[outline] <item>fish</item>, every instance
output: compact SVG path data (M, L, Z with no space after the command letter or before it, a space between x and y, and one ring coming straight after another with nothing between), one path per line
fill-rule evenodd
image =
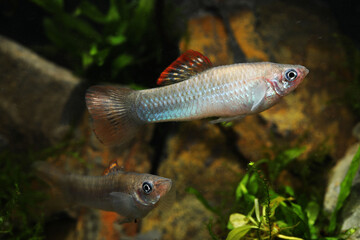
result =
M294 90L302 81L309 72L307 68L301 65L280 64L269 62L241 63L214 67L209 59L198 51L188 50L172 63L160 76L157 82L161 87L142 90L134 90L112 85L98 85L92 86L87 90L85 98L92 123L94 133L101 142L106 145L118 145L132 138L141 126L151 123L174 121L187 121L204 118L217 117L211 123L227 122L237 120L251 114L259 113L273 106L282 98Z
M135 221L136 222L140 219L145 217L149 212L159 205L160 201L162 201L172 188L172 180L167 178L162 177L145 173L126 172L122 170L114 159L104 172L104 176L86 176L64 173L50 164L43 161L35 162L33 166L39 177L52 186L62 194L68 202L89 207L118 213L120 217L119 223L123 223Z

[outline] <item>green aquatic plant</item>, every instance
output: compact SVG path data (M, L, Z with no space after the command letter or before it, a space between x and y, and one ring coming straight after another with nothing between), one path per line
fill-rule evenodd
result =
M267 161L260 161L255 164L250 162L248 173L242 179L237 187L235 196L237 200L236 202L240 204L246 203L246 208L240 210L242 213L237 212L230 215L228 225L229 233L227 239L231 240L244 238L243 239L253 238L266 239L278 238L285 239L311 239L311 228L310 223L316 221L317 211L312 210L317 208L313 208L305 209L300 205L294 202L295 198L293 190L287 187L287 197L282 196L271 189L268 183L262 175L257 166ZM294 149L285 153L281 157L287 156L290 159L299 153L304 150Z
M31 150L19 152L15 152L8 150L4 150L0 152L0 239L44 239L44 234L43 230L45 221L43 214L38 214L43 210L41 204L47 197L43 192L37 191L38 185L36 180L37 178L32 170L32 162L45 160L51 157L56 157L65 154L69 156L77 156L76 151L84 143L76 141L69 141L67 140L56 145L40 150L35 151Z
M168 9L166 5L164 11L170 13L165 15L155 15L155 0L118 0L96 1L84 0L74 3L63 0L46 1L40 0L29 0L38 5L48 13L43 22L46 35L56 48L56 52L61 56L65 55L65 62L72 62L69 66L74 71L83 76L87 74L92 78L95 72L99 72L100 76L108 81L115 78L124 77L126 73L131 75L131 71L137 68L143 68L147 65L153 65L160 62L161 58L160 52L163 42L158 36L159 29L159 25L157 21L163 21L171 24L173 18L171 14L175 10ZM181 35L177 32L176 38Z
M283 169L292 161L301 155L305 148L293 148L282 152L275 158L276 162L265 159L248 165L248 171L241 179L235 190L235 202L234 206L230 207L230 213L220 207L211 205L197 190L191 188L188 192L194 194L205 207L216 215L221 226L225 224L228 231L226 235L226 240L251 239L326 239L328 240L345 239L354 232L354 228L344 233L336 231L336 225L339 224L336 217L343 206L345 200L349 194L354 176L358 169L360 164L360 148L355 156L347 174L341 186L341 191L337 206L331 218L330 225L322 211L322 200L314 196L310 193L304 192L296 193L296 190L288 186L277 186L277 191L272 187L281 169ZM213 228L213 222L209 222L207 227L213 240L223 239L225 234L214 233ZM274 172L268 174L269 178L265 176L264 168Z
M33 154L26 154L14 153L7 151L2 151L0 154L0 201L1 205L0 214L0 238L13 239L40 239L43 234L43 217L33 211L33 207L37 205L38 202L44 200L44 196L42 193L31 191L31 183L34 179L30 166L33 160Z

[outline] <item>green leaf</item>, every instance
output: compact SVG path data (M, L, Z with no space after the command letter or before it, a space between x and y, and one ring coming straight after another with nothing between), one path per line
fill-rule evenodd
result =
M295 196L295 192L294 191L290 186L285 186L285 193L286 193L291 196L294 197Z
M92 64L93 64L94 60L93 56L89 54L85 53L83 53L82 60L83 67L86 68Z
M245 236L251 229L257 229L257 227L256 226L246 225L245 226L239 227L234 229L230 231L226 239L227 240L238 240Z
M30 0L34 3L46 10L46 11L54 13L63 9L63 0Z
M285 198L281 196L277 196L277 197L271 200L270 203L270 217L273 217L277 207L279 206L282 202L294 200L291 198Z
M81 55L80 53L86 49L87 45L86 43L82 41L82 39L77 38L67 29L60 29L58 24L51 19L45 17L44 22L44 26L47 37L56 45L60 48L63 49L73 52L74 55Z
M107 40L110 44L114 46L119 45L125 42L126 41L126 37L123 35L117 35L115 36L109 36L107 39Z
M289 227L294 226L294 227L284 230L284 234L285 234L297 237L301 237L306 239L310 239L311 237L310 230L308 224L308 220L306 214L302 209L301 206L294 203L286 204L281 203L278 208L281 211L276 211L275 217L279 220L283 220L287 225Z
M349 195L350 193L354 177L358 171L360 164L360 147L359 147L351 163L347 173L345 177L340 186L340 191L335 209L332 213L328 230L331 234L332 233L336 230L337 224L337 216L345 201Z
M106 21L109 22L115 21L119 20L120 16L116 3L116 0L110 0L110 4L108 12L106 16Z
M123 68L129 65L133 62L133 56L127 54L123 54L114 59L112 66L112 75L114 76Z
M311 235L308 223L309 222L306 214L303 210L301 206L297 204L291 202L290 204L292 208L292 210L301 220L301 222L299 226L306 239L309 239Z
M130 83L129 86L131 89L138 90L142 90L148 88L146 87L145 86L133 83Z
M306 147L301 147L299 148L295 148L289 149L283 152L276 157L269 165L269 176L271 180L272 181L273 181L277 178L279 174L285 167L287 165L298 157L305 151Z
M227 226L229 230L240 227L246 225L249 221L249 219L244 215L239 213L235 213L230 215L228 224Z
M248 192L246 186L248 182L249 178L249 174L245 174L244 176L238 185L236 189L236 200L238 201L242 196L247 194Z
M91 41L101 41L102 37L89 23L77 17L75 17L65 13L60 13L54 17L55 20L61 24L62 27L67 29L71 29L76 31L76 33L81 34L83 38L89 39Z
M217 236L216 235L213 230L212 227L212 220L211 218L208 224L207 223L207 228L210 235L212 239L213 240L219 240L221 239Z
M97 44L92 44L92 45L90 49L89 54L92 56L96 55L98 53L98 49L96 45Z
M100 51L99 50L96 56L96 62L98 66L102 66L104 63L110 52L110 48L105 48L107 49L104 49Z
M257 174L259 173L254 173L256 174L252 174L247 185L247 188L250 194L255 195L258 193L259 188L259 184L261 184L262 183L259 175Z
M149 21L152 21L151 17L153 12L154 4L154 0L139 0L137 5L134 11L133 17L130 20L129 33L131 37L132 41L136 42L140 41L149 25Z
M99 11L97 7L91 3L87 1L82 1L79 7L78 8L79 14L82 14L87 17L91 20L98 23L106 23L108 22L108 18L103 13Z
M319 204L313 201L312 201L308 203L305 210L307 214L308 220L310 226L314 225L320 211L320 207Z

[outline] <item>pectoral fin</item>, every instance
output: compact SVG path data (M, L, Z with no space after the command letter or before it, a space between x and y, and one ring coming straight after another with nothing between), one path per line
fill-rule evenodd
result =
M261 82L253 88L252 91L253 104L251 108L252 113L253 112L257 110L260 107L264 100L266 95L267 87L266 83L265 82Z
M116 212L125 218L133 219L132 218L132 216L134 216L136 211L134 208L134 201L131 195L125 193L119 192L111 192L110 194L110 198L112 201L113 208L115 212Z

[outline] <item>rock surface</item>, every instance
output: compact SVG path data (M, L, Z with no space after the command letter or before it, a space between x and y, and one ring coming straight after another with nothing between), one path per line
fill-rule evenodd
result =
M297 146L306 146L307 150L302 158L306 158L308 154L324 147L328 149L330 156L336 159L342 155L346 149L354 140L351 136L351 129L354 124L354 118L348 109L343 104L334 104L344 97L346 87L352 80L352 74L344 63L347 61L346 50L336 32L335 24L329 24L332 20L327 16L331 15L325 10L316 5L312 6L308 5L300 6L283 1L272 1L271 4L260 5L256 12L244 9L235 12L234 8L228 18L231 32L239 46L249 61L269 61L293 64L302 64L310 70L309 74L295 92L287 96L275 106L257 116L246 118L236 123L234 129L239 137L237 144L240 151L247 159L255 161L268 154L273 155L277 152L268 150L282 146L286 148ZM227 43L228 33L225 29L225 22L210 13L197 15L188 21L188 34L180 44L181 50L192 49L201 51L206 55L217 65L233 63L237 57ZM281 9L281 14L273 14ZM336 51L336 55L331 54Z
M81 80L68 71L47 61L31 51L4 37L0 36L0 64L1 68L0 75L0 138L9 146L13 147L30 144L34 146L42 145L50 142L55 143L62 139L69 129L69 124L62 122L64 115L68 109L66 109L67 103L72 93L79 85ZM76 109L75 103L70 108Z
M156 209L155 212L143 220L141 231L146 232L156 229L161 233L163 240L171 239L175 240L188 239L210 239L209 233L206 229L206 225L210 219L214 219L216 217L208 210L193 196L188 195L180 200L178 198L169 209Z

